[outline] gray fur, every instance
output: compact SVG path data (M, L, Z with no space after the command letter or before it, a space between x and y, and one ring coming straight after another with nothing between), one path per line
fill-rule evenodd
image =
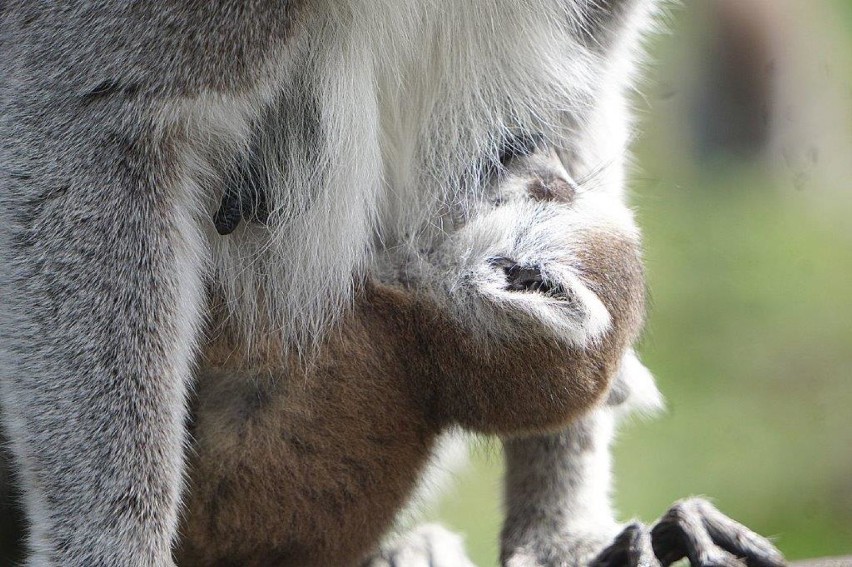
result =
M18 465L30 527L28 565L169 565L176 530L183 471L185 397L203 304L202 273L206 261L197 194L181 178L181 159L188 143L184 129L186 117L178 115L167 128L155 114L169 101L208 89L237 90L250 78L251 62L267 53L276 37L285 39L287 13L260 2L240 20L227 2L125 3L51 3L7 2L0 26L0 197L2 201L2 370L3 419ZM266 38L237 54L234 49L246 35Z
M622 527L617 523L610 499L611 475L610 448L617 416L622 410L621 405L626 403L641 411L652 411L660 407L659 395L632 354L628 354L611 389L613 393L605 404L560 432L555 434L504 440L507 468L505 486L506 517L501 536L501 558L506 567L531 567L546 566L579 567L592 564L596 557L615 541Z
M579 173L602 172L595 181L607 191L620 195L627 130L622 92L629 84L632 42L591 42L579 29L603 36L621 25L628 40L645 20L622 18L628 4L639 14L650 2L613 2L590 18L590 0L541 0L445 3L350 1L192 0L153 2L41 2L5 0L0 5L0 216L0 398L30 525L28 565L168 565L176 528L183 474L185 399L204 309L204 285L221 286L247 334L280 333L297 349L325 331L348 303L353 279L361 275L375 246L403 244L412 234L441 236L442 212L477 194L481 168L510 131L538 131L572 158L569 168ZM269 226L239 226L227 240L217 237L211 221L232 169L258 146L269 188Z

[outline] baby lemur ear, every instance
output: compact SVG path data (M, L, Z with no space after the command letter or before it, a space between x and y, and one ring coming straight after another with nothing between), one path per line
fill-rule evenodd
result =
M591 48L606 50L612 48L618 39L636 35L624 32L634 31L643 31L650 20L650 16L658 4L658 0L579 0L578 4L582 5L580 12L579 31L583 39Z

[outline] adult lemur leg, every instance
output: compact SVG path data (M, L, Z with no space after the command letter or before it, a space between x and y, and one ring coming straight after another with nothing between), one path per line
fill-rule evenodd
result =
M666 567L687 557L692 567L782 567L787 564L780 552L766 539L724 515L705 499L692 498L677 502L652 528L636 523L627 526L611 545L602 551L590 564L594 567L605 567L655 565L659 564ZM653 550L653 556L649 551L649 543Z
M202 222L208 225L222 187L222 170L249 143L252 118L260 116L289 69L281 54L291 29L291 2L190 1L186 2L35 2L4 0L0 12L0 337L0 389L4 427L10 439L29 525L30 565L93 566L162 566L172 564L170 547L176 533L184 468L185 400L203 299L202 270L209 242L202 235Z
M659 404L658 395L650 377L633 356L629 353L613 386L606 404L557 434L507 440L504 444L507 462L506 491L507 514L502 534L502 562L509 567L567 566L622 567L666 566L686 557L693 566L740 566L778 567L785 565L783 558L769 541L723 515L704 499L690 499L677 503L652 527L636 522L621 526L617 523L609 500L610 476L609 446L613 431L613 422L622 405L652 409Z
M506 479L506 518L502 533L501 556L503 563L512 567L529 567L543 565L584 565L608 543L618 531L608 500L609 457L607 448L612 419L604 409L570 426L560 433L508 440L504 444L507 464Z
M117 102L85 104L61 93L39 93L6 107L7 114L0 119L0 158L3 208L2 285L4 315L0 339L2 413L22 486L29 527L30 566L162 566L172 564L170 546L176 531L183 466L185 397L202 297L201 262L204 247L191 211L195 205L175 172L179 170L169 146L155 140L141 118L128 118L135 110Z
M654 550L662 565L667 566L686 557L693 566L728 565L739 566L745 564L751 567L781 567L786 565L784 558L771 542L722 514L711 504L702 498L691 498L677 503L652 527L651 534Z
M506 517L502 533L501 557L504 564L513 567L588 565L593 558L616 537L620 530L609 501L610 479L610 444L613 434L615 416L613 406L635 397L648 408L658 404L658 396L648 375L637 374L646 396L640 397L628 391L632 372L646 372L630 353L611 391L607 404L575 422L559 433L504 440L507 467L505 491ZM647 531L639 530L637 538L632 538L631 560L618 565L643 565L653 563L653 553ZM627 533L632 534L636 529L631 527Z

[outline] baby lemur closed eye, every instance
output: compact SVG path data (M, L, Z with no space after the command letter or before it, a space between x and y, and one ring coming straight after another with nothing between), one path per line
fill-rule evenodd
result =
M644 310L644 285L638 236L626 207L604 194L577 189L555 152L533 144L518 155L506 156L488 191L439 242L424 249L416 242L382 251L358 289L354 306L308 360L299 360L276 342L246 345L231 328L224 310L214 312L199 374L193 426L195 444L181 545L177 555L178 565L470 565L457 538L436 527L423 528L396 542L381 544L417 486L441 434L453 426L503 437L508 454L507 521L503 537L504 562L510 565L647 565L655 561L649 530L633 524L620 534L607 502L609 425L614 409L630 401L653 406L657 391L630 349L641 327ZM773 558L771 545L742 529L754 546L741 545L737 552ZM682 556L695 548L658 538L656 553Z

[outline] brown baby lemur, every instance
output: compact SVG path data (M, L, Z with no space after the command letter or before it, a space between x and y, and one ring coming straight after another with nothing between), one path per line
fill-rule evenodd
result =
M507 519L503 540L504 560L508 565L646 565L656 561L649 531L635 523L620 534L608 501L608 446L613 412L628 404L651 406L659 402L653 383L630 350L643 322L645 293L639 239L627 208L607 195L576 186L556 153L527 139L501 157L501 167L488 182L484 199L471 205L436 248L424 250L413 245L385 251L358 287L355 305L306 360L277 343L248 344L230 327L224 311L214 311L199 377L193 429L195 441L179 565L433 565L443 567L471 565L457 537L432 525L381 545L421 480L441 434L454 427L503 437L508 454ZM676 510L701 508L685 531L707 533L701 522L715 519L734 538L714 537L691 546L660 536L654 548L661 558L708 552L749 556L752 565L776 565L780 560L770 545L717 513L702 501L689 501Z

